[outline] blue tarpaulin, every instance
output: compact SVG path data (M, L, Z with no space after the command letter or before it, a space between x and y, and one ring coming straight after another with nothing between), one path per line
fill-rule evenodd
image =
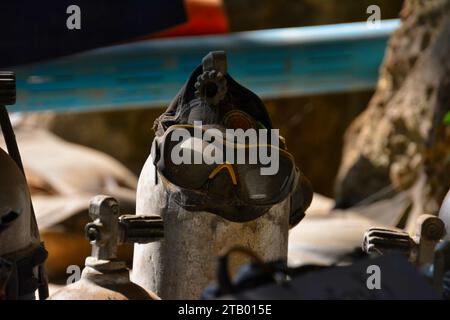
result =
M164 106L174 97L194 68L201 63L202 57L212 50L227 50L229 72L235 79L263 98L272 98L365 90L370 90L375 86L389 36L400 24L399 20L384 20L378 29L370 29L365 22L307 27L254 31L219 35L150 40L98 49L43 63L13 69L17 74L18 96L17 104L10 109L14 111L61 110L85 111L89 110Z

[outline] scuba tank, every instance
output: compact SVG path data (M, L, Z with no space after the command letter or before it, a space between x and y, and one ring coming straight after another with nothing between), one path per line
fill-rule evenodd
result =
M117 259L117 245L124 243L147 243L160 240L163 236L163 226L162 219L157 216L120 215L119 205L116 199L108 196L100 195L93 198L90 203L89 214L93 221L86 225L85 232L92 245L92 255L86 258L85 267L82 272L80 280L57 291L48 299L53 300L157 300L159 297L130 281L129 272L125 262Z
M165 221L165 239L157 243L135 245L132 280L145 288L154 291L163 299L198 299L206 287L215 276L216 257L223 251L235 246L241 246L253 251L265 261L287 260L288 230L301 220L312 199L312 188L308 181L296 166L281 137L273 130L271 121L261 100L253 93L236 82L227 72L226 52L216 51L208 54L194 71L166 111L155 122L156 137L153 142L150 154L141 172L138 184L136 210L138 214L150 212L160 215ZM267 175L262 174L264 166L258 162L231 162L241 150L246 154L257 153L261 145L280 157L278 171ZM237 143L226 135L228 128L244 133L257 132L259 139L265 129L267 140L254 144L243 141ZM218 148L208 155L212 157L222 154L228 161L205 161L210 146L205 145L205 139L198 138L198 133L204 137L215 132L214 146ZM248 257L238 256L230 262L230 268L234 273L238 266L248 261ZM183 158L186 151L188 161L176 162L172 156L180 149ZM187 135L187 140L178 144L181 135ZM202 163L195 162L196 156L203 157Z
M15 74L11 72L0 72L0 123L4 139L8 150L8 154L0 148L0 274L0 299L14 300L19 299L35 299L35 291L39 289L39 299L45 299L48 295L48 288L44 264L47 257L47 252L40 240L39 233L23 168L18 148L8 114L5 105L14 105L16 96L15 81Z

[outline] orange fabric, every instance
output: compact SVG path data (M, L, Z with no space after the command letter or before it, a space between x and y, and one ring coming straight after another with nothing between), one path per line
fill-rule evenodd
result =
M219 34L226 33L229 31L229 27L227 18L221 0L184 0L188 21L178 26L153 34L147 38L157 38L174 37L194 35Z

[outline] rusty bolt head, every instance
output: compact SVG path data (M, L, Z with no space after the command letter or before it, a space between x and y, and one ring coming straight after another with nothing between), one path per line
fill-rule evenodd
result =
M86 236L89 240L90 241L96 241L100 240L101 236L100 230L96 226L92 224L88 224L87 226L86 224L86 232L85 230Z

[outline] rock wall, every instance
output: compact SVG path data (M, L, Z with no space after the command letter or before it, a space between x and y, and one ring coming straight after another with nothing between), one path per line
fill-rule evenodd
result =
M342 161L336 184L336 198L338 207L344 208L355 205L368 198L374 200L403 191L414 191L415 212L436 213L441 202L450 186L450 127L444 123L444 118L450 109L450 0L406 0L401 13L402 25L391 38L389 43L376 91L367 108L352 124L346 134Z

